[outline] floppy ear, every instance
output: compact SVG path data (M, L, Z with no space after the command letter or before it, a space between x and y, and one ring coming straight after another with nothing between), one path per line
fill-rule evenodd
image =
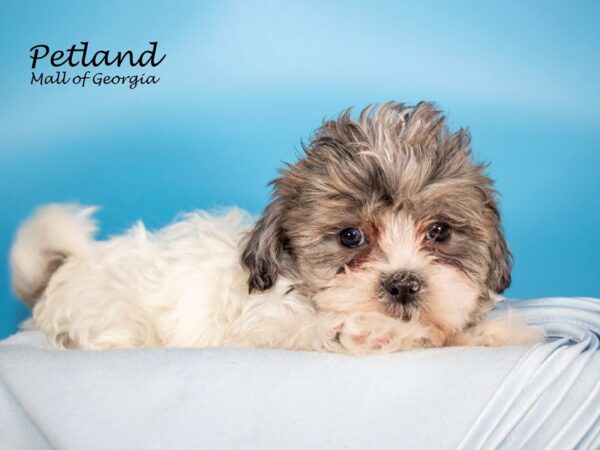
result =
M281 200L274 200L265 210L251 232L245 246L242 256L242 262L249 272L249 277L248 281L250 293L254 290L264 291L270 288L276 280L281 268L281 261L283 257L284 245L285 239L283 230L280 223L282 207L280 206Z
M500 222L498 221L496 228L496 232L490 247L491 264L488 279L488 287L493 291L497 293L501 293L511 285L511 274L513 257L507 245Z

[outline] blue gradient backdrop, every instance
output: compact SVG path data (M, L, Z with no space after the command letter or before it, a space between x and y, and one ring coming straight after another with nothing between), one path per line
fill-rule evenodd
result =
M0 338L13 332L29 312L11 294L6 256L16 226L35 206L45 202L72 201L101 205L102 236L120 232L140 217L152 228L167 224L179 211L236 204L258 214L268 200L267 184L282 161L292 160L302 138L307 138L320 121L350 106L361 107L371 102L433 100L448 113L453 126L469 125L477 159L492 162L491 172L501 193L506 231L516 259L513 285L507 294L517 297L600 295L600 108L600 2L481 2L475 1L381 2L153 2L136 2L2 2L0 15ZM131 90L127 87L30 86L29 47L41 43L63 49L87 39L93 48L142 50L154 39L168 56L157 71L161 83ZM120 73L143 73L125 68Z

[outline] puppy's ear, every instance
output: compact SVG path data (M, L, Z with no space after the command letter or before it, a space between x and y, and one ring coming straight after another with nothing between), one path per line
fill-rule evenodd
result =
M488 277L488 288L497 293L501 293L511 285L511 274L513 257L507 245L502 229L501 225L498 218L494 237L490 247L491 261L490 271Z
M283 257L285 239L283 230L280 222L282 209L280 200L276 199L266 208L263 214L254 227L249 236L242 254L242 262L249 272L249 277L248 281L250 293L254 290L264 291L268 289L274 284L281 269L281 261Z

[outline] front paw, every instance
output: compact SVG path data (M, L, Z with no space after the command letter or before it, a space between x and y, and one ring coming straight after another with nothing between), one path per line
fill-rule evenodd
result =
M546 337L546 333L545 329L539 326L525 325L519 329L519 331L514 337L512 341L512 345L530 345L538 343L544 342Z
M343 350L349 353L358 355L387 353L414 348L419 348L431 346L426 328L414 323L401 321L379 313L360 313L347 316L336 334L336 338Z
M510 317L506 318L499 318L485 321L468 330L463 345L503 346L506 345L532 345L538 343L543 342L546 336L545 330L541 327L524 324Z

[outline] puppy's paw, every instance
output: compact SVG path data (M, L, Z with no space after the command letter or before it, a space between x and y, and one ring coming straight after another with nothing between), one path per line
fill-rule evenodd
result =
M343 324L336 337L343 350L349 353L361 355L393 352L413 348L425 347L430 345L427 329L417 324L402 322L379 313L358 313L346 317Z
M466 345L496 346L513 345L532 345L544 341L546 334L543 328L536 326L528 325L518 321L511 317L488 320L466 330L459 338L458 345Z
M509 341L512 342L508 345L532 345L538 343L544 342L546 337L546 333L545 329L539 326L529 325L522 325L515 333Z

